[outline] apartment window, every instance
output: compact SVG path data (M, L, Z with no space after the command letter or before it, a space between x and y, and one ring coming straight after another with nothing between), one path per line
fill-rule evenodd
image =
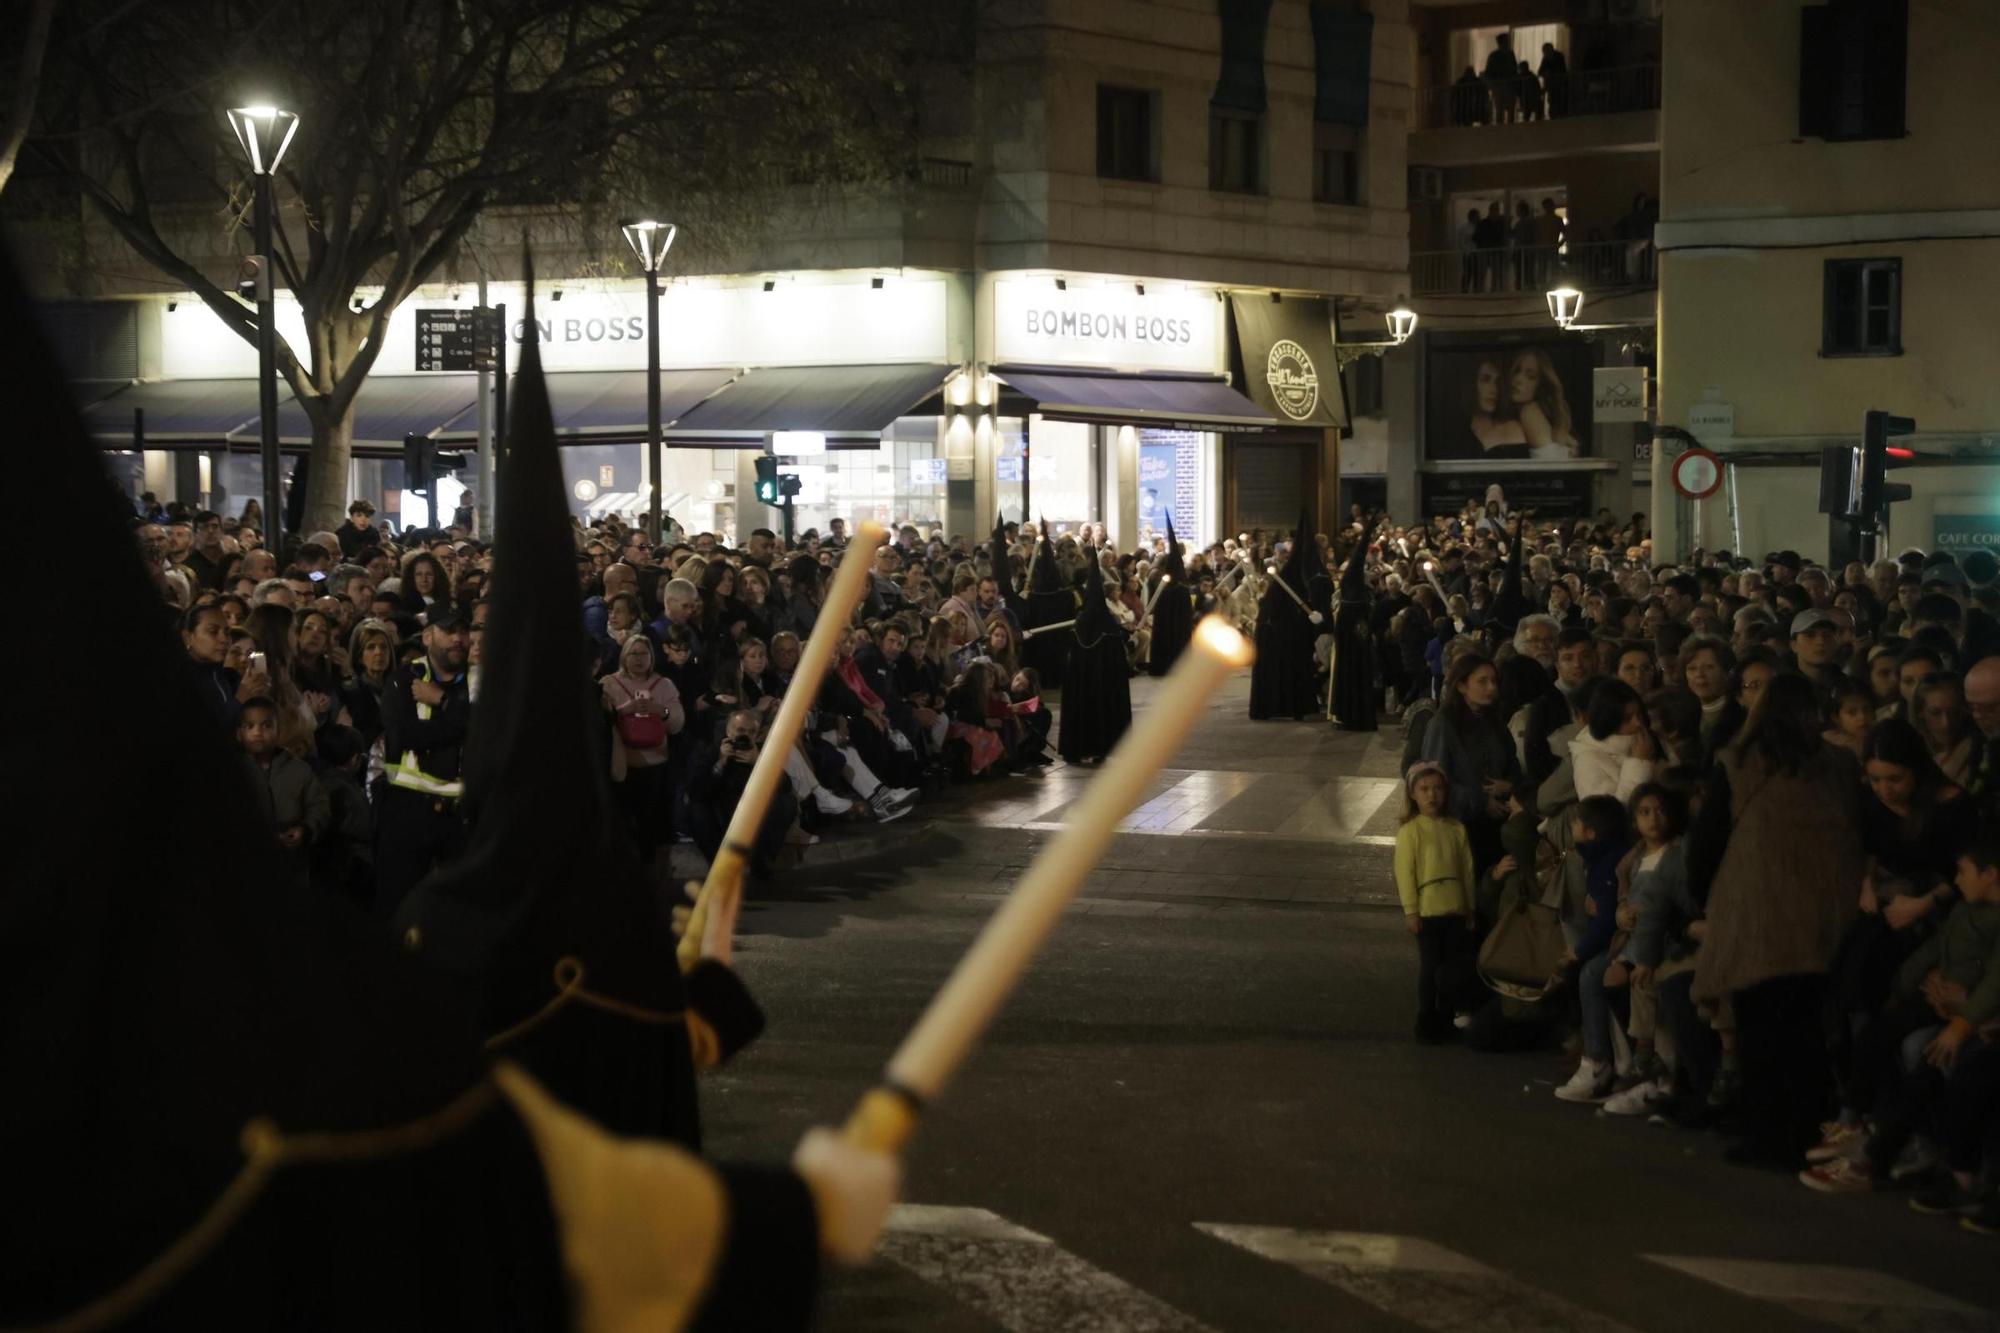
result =
M1252 193L1261 192L1261 143L1263 124L1262 116L1219 106L1212 106L1210 116L1210 185L1213 190Z
M1361 133L1354 126L1322 123L1314 125L1314 197L1317 202L1344 205L1358 205L1363 202L1361 184Z
M1158 181L1154 134L1154 107L1156 95L1150 91L1098 85L1098 176L1106 178L1136 181Z
M1862 259L1858 260L1830 260L1825 262L1822 354L1828 356L1900 356L1900 259Z
M1382 357L1362 354L1347 366L1348 411L1353 418L1382 416L1384 400Z
M1900 138L1906 133L1908 0L1842 0L1838 3L1804 7L1801 11L1801 43L1799 89L1800 136L1835 141Z

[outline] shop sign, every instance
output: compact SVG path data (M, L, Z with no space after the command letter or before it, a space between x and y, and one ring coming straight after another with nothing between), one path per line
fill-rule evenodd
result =
M1237 294L1230 299L1247 395L1284 425L1335 427L1344 424L1334 341L1334 316L1328 303L1322 299L1290 297L1275 302L1261 294Z
M1961 556L1983 549L2000 556L2000 512L1993 512L1993 500L1983 497L1942 497L1937 501L1933 516L1933 548Z
M1593 372L1593 420L1598 423L1642 423L1648 419L1646 408L1650 370L1644 367L1623 366L1596 367Z
M1137 285L1123 282L1067 281L1062 289L1050 278L1000 278L993 282L994 360L1035 365L1083 365L1116 369L1159 369L1208 372L1219 370L1219 306L1209 291L1172 285L1141 295Z

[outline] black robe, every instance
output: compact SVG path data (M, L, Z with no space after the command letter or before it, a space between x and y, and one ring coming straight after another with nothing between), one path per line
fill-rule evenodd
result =
M1255 638L1257 657L1252 669L1249 714L1253 720L1284 718L1301 719L1317 711L1313 649L1318 630L1289 594L1273 582L1260 599Z
M1078 613L1076 596L1063 582L1052 545L1045 536L1040 541L1020 615L1023 632L1072 620ZM1023 638L1022 665L1037 670L1043 690L1059 690L1064 687L1070 640L1065 631L1058 630Z
M1191 640L1195 619L1193 597L1184 580L1177 578L1158 592L1152 612L1152 633L1149 650L1148 671L1151 676L1159 677L1167 674Z
M1365 536L1350 555L1343 570L1334 610L1335 642L1332 689L1334 718L1341 730L1371 732L1377 729L1376 712L1378 695L1372 598L1366 579L1367 548Z
M1088 574L1076 626L1044 636L1064 641L1068 654L1058 733L1058 750L1067 762L1101 758L1109 753L1131 723L1130 674L1126 650L1126 632L1108 609L1100 581L1091 584Z

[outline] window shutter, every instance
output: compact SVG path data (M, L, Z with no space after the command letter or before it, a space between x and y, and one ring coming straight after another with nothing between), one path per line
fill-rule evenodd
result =
M1213 100L1215 105L1258 115L1265 113L1267 102L1264 68L1264 54L1271 0L1218 0L1221 34L1221 69Z
M1369 117L1373 14L1337 9L1318 0L1310 8L1315 47L1316 79L1315 120L1326 123L1365 127Z

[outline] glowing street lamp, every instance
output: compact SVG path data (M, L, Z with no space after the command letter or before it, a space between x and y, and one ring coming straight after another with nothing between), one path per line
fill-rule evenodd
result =
M226 116L248 160L254 183L254 241L256 253L245 265L238 292L254 297L256 308L264 546L282 554L281 534L283 507L279 481L278 410L275 356L273 253L274 206L271 181L299 126L297 114L271 105L254 105L229 109Z
M1583 291L1565 283L1545 293L1550 316L1558 326L1566 330L1573 324L1580 314L1585 299Z
M664 537L661 505L664 483L664 450L662 432L660 394L659 299L659 270L677 234L676 225L645 218L622 224L622 233L640 262L646 277L648 348L647 394L649 455L652 473L649 513L652 539L658 543Z
M1406 342L1413 333L1418 321L1418 315L1410 307L1406 297L1399 297L1395 305L1385 316L1390 337L1395 344L1400 345Z

